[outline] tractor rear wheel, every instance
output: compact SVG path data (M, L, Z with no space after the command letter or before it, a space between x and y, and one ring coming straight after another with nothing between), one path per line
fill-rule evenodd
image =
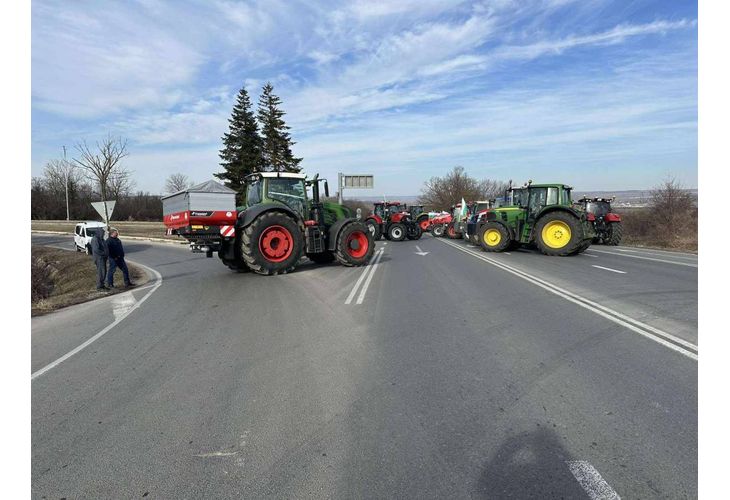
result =
M543 254L551 256L566 256L576 253L584 242L582 237L583 233L580 222L576 217L568 212L550 212L539 219L535 227L535 238L538 248Z
M604 239L604 244L610 245L614 246L619 245L622 238L622 222L611 222L609 225L610 230L609 233L609 237L606 239Z
M422 229L421 228L418 224L413 224L409 229L407 236L408 240L417 240L421 238L423 233Z
M375 243L366 225L360 222L352 222L345 225L340 232L338 236L334 256L339 263L346 266L361 266L368 263L372 256L375 250Z
M303 246L301 230L293 219L284 213L272 211L263 213L242 231L241 244L241 254L246 265L253 271L259 274L268 275L282 274L294 270L302 254Z
M222 259L222 262L230 269L236 272L241 273L250 272L250 268L241 260L236 260Z
M444 226L441 224L436 224L431 227L431 234L435 237L442 237L444 232Z
M382 233L380 226L375 220L371 219L366 219L365 223L374 241L378 241L381 239Z
M423 232L427 231L429 227L429 219L427 214L422 214L424 215L419 216L416 222L420 227L422 231Z
M479 232L479 242L483 250L489 252L502 252L507 250L512 240L506 227L500 223L491 221L483 225Z
M446 235L451 239L456 239L458 238L458 234L453 223L449 223L447 227L446 228Z
M407 232L405 226L401 223L393 223L388 226L387 232L387 236L389 240L399 242L404 240L407 236Z
M313 262L319 264L325 264L333 262L335 260L335 256L333 252L329 251L325 251L320 253L316 253L306 254L306 257Z

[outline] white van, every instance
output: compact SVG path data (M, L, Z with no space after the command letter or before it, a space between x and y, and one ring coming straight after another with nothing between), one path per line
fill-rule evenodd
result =
M105 228L106 226L103 222L93 221L79 222L75 228L74 239L75 247L78 252L85 251L87 255L92 255L90 243L96 232L99 228Z

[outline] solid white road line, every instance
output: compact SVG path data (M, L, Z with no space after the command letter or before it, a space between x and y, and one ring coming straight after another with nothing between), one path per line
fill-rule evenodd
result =
M364 298L373 276L376 270L380 260L383 254L383 251L381 251L374 261L372 268L361 290L356 303L361 305L364 299Z
M384 250L383 247L376 252L376 254L364 268L364 269L347 298L344 305L350 304L355 296L361 284L366 277L370 271L375 261L378 257Z
M131 261L126 261L144 268L156 276L156 283L141 299L118 315L115 312L115 319L112 323L95 335L71 351L61 357L35 372L31 376L31 381L42 375L52 369L79 352L100 338L108 332L135 310L141 306L159 287L162 283L163 279L159 272L147 266ZM126 293L134 293L131 291Z
M613 247L613 250L620 252L626 252L651 255L656 255L668 257L674 257L679 258L692 259L696 260L699 256L696 254L680 252L665 251L654 249L632 249L617 247Z
M620 497L602 477L598 471L587 461L568 461L567 464L571 472L581 486L592 500L620 500Z
M664 259L659 259L651 257L647 257L625 253L610 252L608 251L595 249L591 247L588 251L614 255L622 257L639 259L658 262L697 268L699 266L695 263L673 261Z
M592 265L592 267L605 270L616 273L622 274L626 274L626 272L624 271L614 269L606 267L596 265Z
M481 255L462 246L451 242L439 239L444 243L502 269L529 282L601 316L627 328L639 334L686 356L694 360L698 360L698 347L692 343L632 318L600 304L587 299L539 278L526 272L502 263L484 255Z
M580 252L579 256L584 256L594 258L598 258L598 256L596 255L589 254L585 252L581 253Z

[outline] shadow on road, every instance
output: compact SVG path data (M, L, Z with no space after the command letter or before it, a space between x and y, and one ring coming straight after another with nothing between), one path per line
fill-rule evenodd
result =
M510 437L504 442L486 465L477 485L479 498L551 499L555 498L576 499L584 499L588 497L570 471L566 462L572 459L560 442L557 434L546 428L541 428L533 432L526 432Z

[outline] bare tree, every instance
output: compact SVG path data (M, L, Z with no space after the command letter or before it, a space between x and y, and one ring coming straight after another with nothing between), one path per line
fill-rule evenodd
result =
M465 201L471 201L491 199L502 195L507 186L505 182L488 179L478 180L468 175L462 167L456 166L449 173L442 177L433 177L424 183L419 201L423 205L430 208L440 210L448 210L451 206L460 202L463 197Z
M125 169L119 169L111 173L108 182L108 194L111 198L116 200L122 197L126 197L130 195L132 190L135 186L135 182L131 178L131 172Z
M169 176L166 181L165 187L165 191L170 194L178 192L186 189L192 186L192 182L187 175L180 173L174 173Z
M92 150L85 141L76 144L76 149L80 158L74 158L73 162L85 171L87 177L98 183L100 190L102 201L107 201L109 192L109 183L113 176L119 176L124 170L120 163L123 158L128 156L127 145L127 141L120 138L114 138L110 134L100 142L97 141L95 150ZM109 219L105 203L105 219L108 223Z
M65 154L63 159L54 159L47 162L44 168L44 178L47 188L54 193L64 193L65 197L66 211L66 220L70 220L69 188L74 189L74 187L80 183L81 177L76 166L65 160Z

